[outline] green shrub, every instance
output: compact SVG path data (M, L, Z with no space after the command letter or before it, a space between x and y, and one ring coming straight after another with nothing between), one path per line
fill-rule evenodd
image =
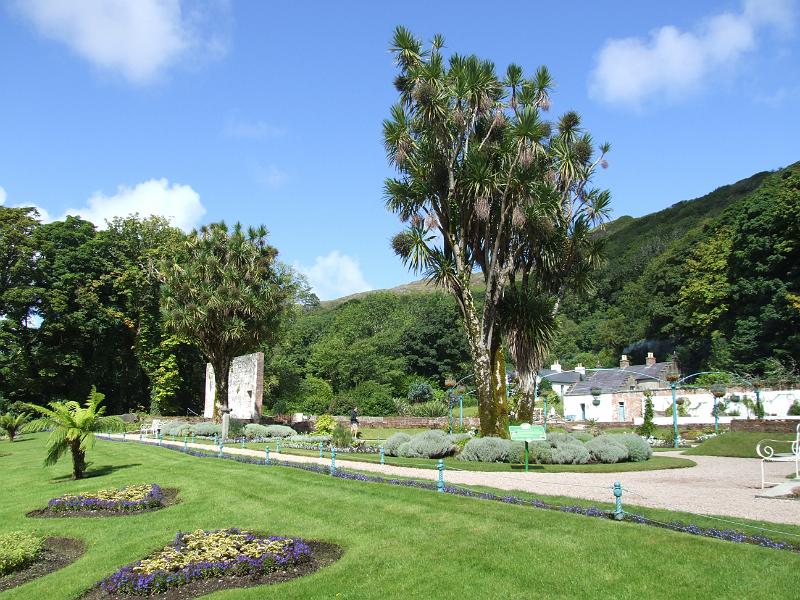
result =
M448 413L448 403L437 400L431 400L433 401L412 405L409 407L409 415L417 417L426 417L430 418L446 416Z
M416 381L411 383L408 390L407 398L410 403L421 403L430 401L434 399L434 391L431 385L425 381Z
M622 462L628 459L628 450L624 444L608 435L601 435L586 443L586 448L589 452L592 459L597 462L610 464Z
M408 441L399 446L398 451L398 456L417 458L442 458L451 454L455 451L455 447L446 433L440 430L429 430L415 435Z
M334 397L331 385L326 381L320 378L308 374L299 385L297 406L305 413L317 415L327 412Z
M593 437L590 432L573 432L569 435L581 442L585 443L593 439L594 435Z
M317 418L315 424L314 433L317 435L331 435L336 427L336 421L332 415L324 414Z
M267 425L266 428L266 437L275 438L286 438L298 434L295 430L288 426L282 425Z
M525 460L525 443L521 441L510 441L509 449L505 461L512 464L524 464ZM530 453L529 455L529 463L530 461Z
M30 533L17 531L3 534L0 534L0 577L23 568L35 561L41 554L43 547L43 538Z
M221 427L219 424L208 422L202 422L191 425L189 429L190 433L201 436L206 436L210 437L214 435L221 435Z
M245 437L249 439L262 438L268 437L267 431L267 427L263 425L252 423L248 423L250 424L245 425L243 432Z
M589 462L590 456L589 451L585 445L577 440L573 439L571 440L559 440L551 450L551 460L553 464L585 464Z
M548 442L533 442L529 444L529 463L548 464L552 463L552 448Z
M398 432L388 438L384 444L384 451L387 456L399 456L398 451L400 446L410 441L412 437L406 433Z
M795 400L789 408L787 412L788 417L789 416L800 416L800 401L796 400Z
M546 437L549 444L554 447L559 443L572 443L580 441L572 435L566 433L556 432L549 432Z
M178 421L167 421L162 423L161 430L162 435L165 435L181 437L187 435L189 435L191 427L189 423Z
M617 434L607 436L622 443L626 448L628 452L628 460L634 462L640 462L648 460L652 455L652 449L647 441L638 435L627 433Z
M360 383L348 393L353 398L361 414L367 416L385 416L394 413L395 409L395 404L390 387L371 381L366 381ZM351 405L343 414L347 414L352 407Z
M341 424L337 424L332 434L331 442L334 447L339 448L349 448L353 441L353 437L350 429Z
M503 462L507 459L510 448L510 441L497 437L482 437L469 440L461 452L458 458L465 461L490 462Z
M30 420L30 416L26 413L15 414L8 412L0 416L0 431L4 431L8 437L9 441L13 442L19 430Z
M297 443L318 444L320 442L324 444L330 443L332 439L330 435L294 435L286 439L288 442Z
M644 391L645 401L643 423L637 429L637 433L642 436L647 437L652 436L656 429L654 422L654 408L652 398L653 394L651 390Z
M239 419L230 418L229 422L228 433L228 437L235 438L240 437L244 435L244 428L247 423L243 420Z

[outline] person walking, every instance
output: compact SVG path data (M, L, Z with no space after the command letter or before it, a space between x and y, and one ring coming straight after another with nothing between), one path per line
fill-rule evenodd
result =
M358 437L358 429L359 425L358 416L358 409L354 406L352 409L350 417L351 433L354 439Z

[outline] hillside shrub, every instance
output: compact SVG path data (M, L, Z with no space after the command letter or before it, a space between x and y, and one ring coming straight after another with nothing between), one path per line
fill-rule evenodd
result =
M465 461L490 462L503 462L507 459L510 448L510 441L497 437L482 437L480 438L474 438L468 441L459 455L458 458Z
M555 443L551 450L551 460L553 464L585 464L589 462L590 457L590 453L586 446L578 440L572 439L571 441L567 440L560 440Z
M389 386L370 381L366 381L360 383L348 393L355 401L355 405L358 406L360 414L367 416L385 416L391 414L395 411L395 403ZM342 414L347 414L352 407L351 406Z
M191 425L189 429L190 433L201 436L206 436L210 437L214 435L221 435L221 425L219 424L208 422L202 422Z
M406 433L398 432L389 437L384 444L384 451L387 456L399 456L398 451L400 446L410 441L412 437Z
M30 533L18 531L2 534L0 534L0 577L21 569L35 561L41 554L43 547L43 538Z
M455 450L455 446L451 441L446 433L440 430L428 430L411 437L411 439L400 445L398 449L398 455L403 457L420 458L442 458L452 454Z
M434 391L431 385L425 381L416 381L411 383L408 390L407 398L410 403L422 403L430 401L434 399Z
M315 435L326 435L331 436L336 426L336 421L332 415L328 414L323 414L316 419L314 431Z
M244 435L244 429L247 422L243 420L231 418L229 421L228 434L229 438L236 438L240 437Z
M308 375L299 383L298 395L299 397L296 406L304 413L318 415L328 411L334 396L332 387L328 382L318 377L312 375Z
M788 417L789 416L800 416L800 401L796 400L791 404L787 412Z
M628 451L625 445L621 442L607 435L601 435L586 443L586 448L589 452L592 459L597 462L611 464L621 462L627 460L628 456Z
M628 460L634 462L641 462L650 459L652 455L652 449L649 443L639 435L625 433L623 434L616 434L607 436L622 443L626 448L628 452Z

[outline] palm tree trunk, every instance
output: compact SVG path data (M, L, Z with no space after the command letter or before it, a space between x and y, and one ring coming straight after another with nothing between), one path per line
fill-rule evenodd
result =
M215 381L214 417L214 422L220 423L222 418L222 410L227 410L228 406L228 381L231 362L231 358L225 357L211 363L214 369Z
M506 438L509 436L508 427L508 413L507 384L504 355L502 348L498 340L492 352L492 359L491 378L494 408L494 425L493 423L494 434L502 438Z
M520 421L527 422L531 422L533 415L533 411L535 400L535 381L536 377L535 373L520 370L517 391L518 404L517 417Z
M73 468L73 479L82 479L84 476L86 468L85 455L85 451L81 447L80 439L70 441L70 448L72 456Z

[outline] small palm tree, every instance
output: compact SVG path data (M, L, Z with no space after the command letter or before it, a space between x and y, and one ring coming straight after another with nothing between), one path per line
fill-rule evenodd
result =
M28 423L23 430L28 432L51 431L47 444L47 454L44 461L45 467L55 464L67 450L71 451L73 464L73 479L80 479L84 477L87 465L85 458L86 451L95 445L95 433L124 431L124 422L117 416L104 416L105 408L99 406L106 397L92 386L85 408L75 401L59 402L51 402L47 408L31 404L25 405L43 416Z
M0 416L0 430L6 431L5 432L12 443L18 431L29 421L30 417L29 415L25 413L14 415L11 413L6 413Z

